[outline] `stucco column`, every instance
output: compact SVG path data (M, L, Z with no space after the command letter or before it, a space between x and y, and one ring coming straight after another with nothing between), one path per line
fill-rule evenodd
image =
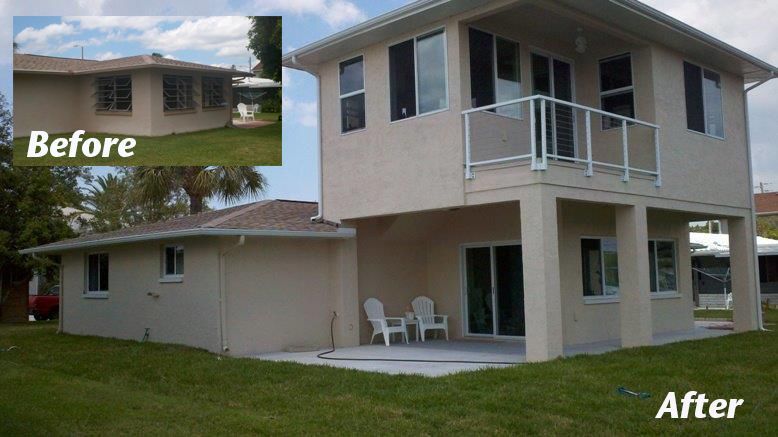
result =
M520 209L524 287L526 354L527 361L532 362L549 360L563 355L563 342L561 300L557 207L557 200L555 196L545 193L538 187L531 190L521 201Z
M332 282L332 310L338 313L334 326L334 334L336 347L359 346L359 308L358 285L357 248L357 238L349 238L334 242L333 268Z
M751 224L751 218L739 218L728 219L729 229L730 262L732 281L733 313L734 329L740 332L758 329L757 314L757 305L756 298L758 285L756 281L755 271L757 267L755 263L754 233Z
M646 207L641 205L633 206L617 206L615 212L618 259L619 286L620 304L620 332L622 347L633 347L653 344L653 334L650 289L650 271L648 251L647 218Z

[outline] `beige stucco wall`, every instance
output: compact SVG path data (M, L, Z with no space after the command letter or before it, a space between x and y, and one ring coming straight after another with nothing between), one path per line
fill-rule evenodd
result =
M91 132L109 133L139 136L157 136L223 127L231 122L231 74L205 74L210 77L224 77L225 96L229 104L222 108L202 108L202 74L183 70L149 69L131 70L133 107L132 112L100 113L94 110L94 82L96 78L109 74L69 76L14 73L14 137L30 136L30 130L45 130L50 133L66 133L81 129ZM172 112L163 110L162 81L163 74L192 75L196 108L190 111ZM50 110L56 106L60 110Z
M163 243L150 242L112 246L88 252L82 251L71 251L63 255L63 292L62 304L64 333L104 336L141 341L146 327L150 329L149 341L186 344L216 352L219 350L218 321L218 257L213 238L186 238L172 243L183 244L185 248L185 273L182 283L160 283L161 261ZM105 299L92 299L84 297L86 253L107 252L109 256L109 296ZM155 293L160 297L152 297L147 293Z

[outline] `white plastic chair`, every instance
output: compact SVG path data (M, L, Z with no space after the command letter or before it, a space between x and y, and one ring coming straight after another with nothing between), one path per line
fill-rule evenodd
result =
M421 341L425 342L425 330L444 330L447 342L449 339L448 332L447 315L439 315L434 313L434 303L430 298L423 296L419 296L412 301L412 305L418 324L421 336Z
M237 104L237 108L241 118L241 121L247 121L248 117L255 121L253 107L253 105L251 111L249 108L246 104L242 103Z
M373 333L371 339L371 345L376 335L381 334L383 335L386 347L390 345L389 335L395 333L401 333L407 345L408 339L405 317L386 317L384 311L383 305L378 299L372 298L368 298L364 303L364 308L367 315L367 320L373 325ZM395 321L399 321L400 325L390 324Z

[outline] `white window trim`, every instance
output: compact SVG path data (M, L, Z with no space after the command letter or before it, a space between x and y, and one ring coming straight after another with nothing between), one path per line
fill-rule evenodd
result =
M685 59L683 61L701 69L701 89L703 105L703 110L704 126L705 132L696 131L688 128L688 120L686 123L686 128L687 132L693 133L707 137L723 141L726 141L726 133L725 129L726 123L726 115L724 109L725 108L723 75L719 71L702 65L702 64ZM707 70L718 75L721 82L721 87L720 92L721 96L722 130L725 136L719 136L708 133L707 101L705 97L705 71ZM686 103L686 95L684 93L684 106ZM686 115L689 109L685 106ZM685 86L684 88L685 93L686 92Z
M363 53L359 53L342 60L338 61L338 71L339 111L340 116L338 121L340 125L340 135L347 135L367 130L367 107L366 94L365 57ZM342 100L349 97L355 96L361 94L365 95L365 105L364 109L365 113L365 125L363 128L346 131L343 131L343 125ZM341 95L341 87L340 66L344 63L355 59L358 58L362 58L362 73L363 85L362 89Z
M600 259L602 272L601 275L601 283L603 294L601 295L593 295L589 296L583 295L584 303L590 304L611 303L618 302L620 294L619 295L620 290L615 294L605 294L606 285L605 284L605 265L604 252L602 249L602 241L606 239L616 241L616 237L610 236L581 236L579 239L579 251L580 249L580 242L585 239L596 240L600 240ZM582 290L582 294L586 291ZM582 280L583 278L583 271L582 273Z
M392 42L387 45L387 57L390 47L413 40L414 71L415 103L416 114L412 117L408 117L395 120L391 120L391 107L389 113L390 124L432 115L450 110L449 68L448 55L447 31L445 25L416 35L412 37L406 38ZM446 103L445 107L423 113L419 113L419 102L417 48L418 40L440 32L443 37L444 63L445 91ZM391 73L387 75L388 99L391 103Z
M182 251L184 251L184 244L168 244L163 246L162 252L161 269L161 276L159 280L160 283L168 283L183 282L184 273L168 274L166 273L167 261L166 253L168 248L174 248L176 249L181 248Z
M518 69L519 81L518 79L519 94L518 98L523 98L524 96L522 67L523 63L522 60L521 43L515 39L504 36L498 33L474 26L469 26L469 28L488 34L492 36L493 55L492 59L493 69L494 91L493 93L494 103L501 103L497 101L497 82L498 78L497 65L497 38L516 44L517 46L516 60L518 64ZM519 104L519 114L518 118L494 112L493 115L495 115L515 120L524 121L524 116L523 105ZM471 98L470 107L472 107L472 90L470 90Z
M599 102L599 109L604 111L605 110L602 106L602 98L613 95L626 93L628 91L632 92L633 100L633 104L634 118L637 118L637 103L635 89L634 65L632 51L627 52L598 59L598 73L597 78ZM619 59L628 56L630 59L630 75L631 85L629 86L607 91L602 91L601 74L601 65L603 61ZM605 128L603 125L603 116L600 116L600 131L604 132L622 128L620 126L611 127ZM628 128L636 126L634 123L627 123Z
M650 237L649 242L654 242L654 260L655 282L657 285L657 291L649 291L652 297L661 298L667 298L680 297L681 295L678 290L678 282L679 278L678 271L678 258L677 243L675 239L660 238L652 239ZM658 255L657 242L671 242L673 245L673 264L675 276L675 290L669 290L659 291L659 276Z
M108 256L109 282L110 280L110 256L108 252L90 252L86 254L84 262L85 266L84 277L84 291L82 294L82 298L104 299L109 297L109 290L98 290L90 291L89 288L89 257L92 255L100 255L104 254ZM99 257L98 260L98 277L97 282L98 288L100 283L99 270ZM110 290L110 282L109 284L109 288Z

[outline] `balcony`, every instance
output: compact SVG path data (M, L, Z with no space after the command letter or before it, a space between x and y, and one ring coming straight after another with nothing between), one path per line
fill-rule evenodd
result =
M471 109L463 111L465 154L465 179L474 179L476 172L529 162L531 171L546 171L550 165L562 164L580 167L584 176L593 178L595 171L616 172L624 183L629 182L631 177L637 175L654 180L655 187L661 186L660 127L654 124L543 95L526 97Z

